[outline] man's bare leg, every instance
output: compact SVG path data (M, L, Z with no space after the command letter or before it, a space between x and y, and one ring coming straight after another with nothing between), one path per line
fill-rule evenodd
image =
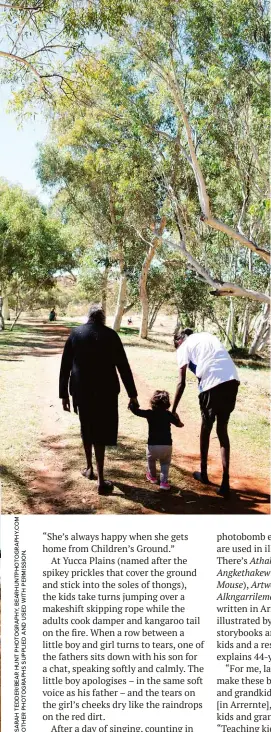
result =
M229 475L230 453L230 443L228 433L228 421L218 416L217 419L217 434L220 444L221 459L222 463L223 473L222 482L220 488L218 491L219 494L224 495L229 494L230 489L229 482Z
M200 446L201 464L201 468L200 472L194 472L193 477L197 480L206 485L210 484L208 477L207 466L209 446L210 436L213 425L213 423L206 422L203 418L202 420L200 436Z

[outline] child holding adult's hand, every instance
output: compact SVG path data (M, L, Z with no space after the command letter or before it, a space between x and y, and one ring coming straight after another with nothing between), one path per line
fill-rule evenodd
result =
M151 409L143 410L134 404L130 402L129 407L133 414L147 419L149 428L147 451L147 471L146 476L147 480L154 484L158 484L156 470L156 461L160 461L160 488L164 490L169 490L170 486L168 479L169 469L171 461L172 451L171 423L177 427L183 427L183 424L177 414L169 411L170 403L169 395L167 391L157 391L153 395L151 402Z

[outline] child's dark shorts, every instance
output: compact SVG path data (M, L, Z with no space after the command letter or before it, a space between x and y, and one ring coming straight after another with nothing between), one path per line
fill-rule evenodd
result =
M226 423L229 419L231 413L235 407L236 400L239 384L238 380L231 380L222 383L210 389L199 394L200 409L203 420L209 425L213 425L216 417L219 417L220 420Z

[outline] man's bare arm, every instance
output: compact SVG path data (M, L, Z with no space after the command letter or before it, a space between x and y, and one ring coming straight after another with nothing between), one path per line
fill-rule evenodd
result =
M184 391L186 384L186 375L187 365L185 365L179 369L179 380L177 386L175 395L172 407L172 413L176 412L177 407Z

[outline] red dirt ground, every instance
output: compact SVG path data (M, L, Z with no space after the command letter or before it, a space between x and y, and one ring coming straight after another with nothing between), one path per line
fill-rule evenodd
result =
M253 474L249 472L247 462L247 457L239 453L235 454L233 449L233 455L231 461L231 486L233 493L237 491L242 502L252 499L255 499L255 510L264 513L270 513L270 503L269 486L268 481L258 476L254 468ZM178 456L176 463L182 470L186 470L192 476L194 469L199 470L200 464L200 455L196 444L195 435L190 429L183 429L181 438L182 448L174 447L174 455ZM208 463L209 478L216 487L221 483L221 463L209 456ZM134 376L136 383L141 395L149 401L152 391L145 382L134 371ZM192 479L194 489L200 496L204 491L204 495L214 497L214 488L202 487L197 488L197 482ZM212 436L215 434L215 426L213 429ZM244 506L241 507L240 512L242 514ZM193 452L191 450L191 445L195 448ZM232 512L240 513L236 509Z
M27 466L25 473L24 490L27 496L26 513L138 513L219 514L270 513L270 498L268 481L257 475L257 467L250 471L247 464L247 455L233 453L231 468L231 478L232 496L230 501L217 497L215 491L221 476L220 458L212 458L209 462L209 477L215 485L208 488L201 486L192 478L192 471L199 468L198 435L189 428L182 430L181 449L175 447L171 474L173 486L170 494L164 494L155 486L148 485L144 479L145 467L143 443L138 446L127 436L121 437L118 449L107 458L108 473L114 481L114 492L110 497L98 496L95 482L84 479L80 474L80 469L85 464L78 430L67 431L69 416L60 412L56 397L56 385L58 380L59 356L69 329L58 324L39 324L38 329L45 338L33 347L31 355L42 361L43 372L46 376L46 393L44 397L40 457ZM149 400L153 388L133 370L135 379L141 398ZM131 349L128 357L133 369L133 354ZM30 354L26 344L23 354Z

